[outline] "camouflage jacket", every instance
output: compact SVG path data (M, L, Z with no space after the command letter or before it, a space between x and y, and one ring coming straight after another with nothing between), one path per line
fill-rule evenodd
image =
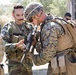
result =
M18 25L13 21L12 21L8 23L2 28L1 33L1 35L3 39L5 42L5 51L7 55L7 57L8 59L16 61L20 61L22 57L23 53L23 51L21 50L16 50L15 45L17 42L24 38L25 40L25 42L28 34L28 33L32 31L33 27L32 26L27 24L28 23L23 23L22 25Z
M58 48L57 47L58 47L58 38L61 37L61 35L64 35L64 29L58 24L50 21L47 21L52 19L52 16L47 16L47 18L45 20L44 23L41 26L43 26L42 30L41 30L41 39L42 39L43 46L42 49L39 55L34 55L33 60L36 65L42 65L48 63L56 54L57 51L58 51ZM44 26L43 25L44 25Z

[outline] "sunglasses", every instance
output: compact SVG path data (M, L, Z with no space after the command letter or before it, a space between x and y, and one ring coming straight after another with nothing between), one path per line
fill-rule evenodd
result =
M70 20L72 19L66 18L66 20Z

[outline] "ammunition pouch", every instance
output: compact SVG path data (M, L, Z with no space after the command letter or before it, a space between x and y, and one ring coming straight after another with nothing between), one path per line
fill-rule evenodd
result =
M15 35L13 35L12 43L16 43L23 39L24 39L24 37L20 35L19 36Z
M57 61L57 57L54 57L51 61L51 66L53 74L59 74L59 69Z
M21 62L20 61L23 55L23 50L19 49L17 50L15 47L14 49L16 50L9 50L5 53L7 54L7 59L11 59L10 60ZM24 39L24 37L19 35L20 36L13 35L13 38L12 43L16 43L23 39Z
M66 73L66 69L65 60L65 56L63 54L62 56L58 56L57 58L57 56L52 59L51 62L52 73L56 75L60 75L59 74L61 75L65 73Z
M65 60L65 56L60 56L58 57L59 65L60 75L67 73L66 72L66 67Z
M66 59L67 72L67 75L75 75L76 73L76 53L75 52L73 53L71 52L67 54Z
M11 49L8 53L7 51L6 54L7 59L20 62L23 55L23 51L21 50L11 51Z

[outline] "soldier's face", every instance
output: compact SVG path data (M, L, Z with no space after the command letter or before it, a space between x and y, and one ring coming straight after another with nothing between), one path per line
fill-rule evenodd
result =
M15 22L19 25L21 25L23 23L24 17L24 13L23 15L24 9L20 8L21 9L15 9L13 13L13 18L14 16Z
M67 16L66 19L67 20L71 20L71 17Z
M31 23L39 25L42 23L43 23L44 19L45 21L46 14L42 11L40 11L35 17L34 15L33 22Z
M67 16L66 17L65 15L64 20L71 20L71 17Z

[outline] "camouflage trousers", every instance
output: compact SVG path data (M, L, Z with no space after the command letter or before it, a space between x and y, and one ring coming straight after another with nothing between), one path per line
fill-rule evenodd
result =
M32 75L32 66L30 70L27 70L26 66L25 68L24 65L18 62L16 62L10 61L9 63L11 64L8 64L8 69L9 75Z

